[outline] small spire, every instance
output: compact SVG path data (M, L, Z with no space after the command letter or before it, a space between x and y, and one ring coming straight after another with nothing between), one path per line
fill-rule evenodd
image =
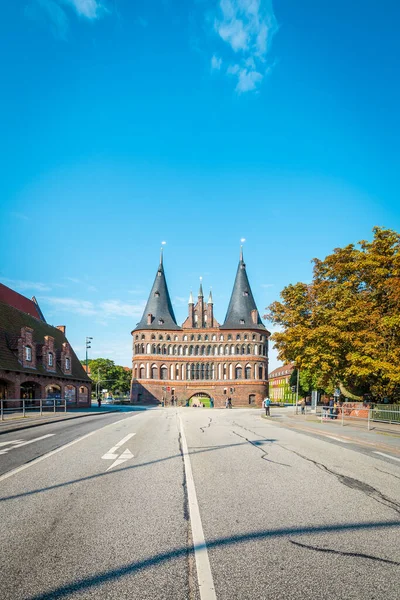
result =
M190 291L189 302L187 303L191 304L194 304L193 298L192 291Z
M243 262L243 245L246 240L245 238L241 238L240 255L240 262Z
M164 265L163 264L163 247L161 247L160 252L160 266Z
M203 297L202 279L202 278L201 276L200 279L200 285L198 295L198 297Z
M213 304L212 291L210 288L209 298L208 299L208 304Z

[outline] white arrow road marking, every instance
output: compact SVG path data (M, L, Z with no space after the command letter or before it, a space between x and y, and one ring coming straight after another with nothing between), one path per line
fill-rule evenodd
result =
M114 467L119 465L134 457L134 456L129 449L126 449L120 456L118 459L114 461L110 467L108 467L106 471L110 470Z
M114 446L105 454L102 457L102 459L109 460L115 460L112 464L106 471L110 470L114 467L128 460L133 457L133 455L128 448L120 455L115 452L130 439L136 434L132 433L126 436L119 442Z
M0 446L4 446L12 444L17 444L22 442L24 440L20 439L22 440L12 440L5 442L0 442Z
M395 460L400 462L400 458L395 457L391 455L383 453L384 452L374 451L374 453L385 457L390 459Z
M130 433L132 434L129 434L125 437L113 447L105 454L101 457L104 459L110 459L108 460L116 459L118 458L118 454L114 454L116 453L114 452L135 435L135 433Z
M24 446L53 436L56 434L46 434L46 435L26 441L16 440L16 441L15 445L14 445L9 448L4 448L0 450L0 454L5 454L10 450Z

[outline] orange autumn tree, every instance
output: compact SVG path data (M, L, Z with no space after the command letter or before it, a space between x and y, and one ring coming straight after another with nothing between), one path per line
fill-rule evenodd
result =
M270 304L266 318L279 326L281 330L272 336L280 361L295 362L300 369L316 386L329 392L339 384L353 394L372 394L377 400L387 398L393 401L400 401L400 235L393 230L375 227L372 241L361 241L356 245L351 244L343 248L338 248L323 260L314 259L313 278L311 284L299 283L288 285L281 293L281 300Z

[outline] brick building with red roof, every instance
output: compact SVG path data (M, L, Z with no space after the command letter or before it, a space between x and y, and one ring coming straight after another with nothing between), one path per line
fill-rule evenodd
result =
M91 402L91 382L67 339L65 326L53 327L47 323L36 299L31 300L0 283L0 400L28 399L33 401L39 399L67 399L68 405L89 406ZM9 406L15 406L14 402Z

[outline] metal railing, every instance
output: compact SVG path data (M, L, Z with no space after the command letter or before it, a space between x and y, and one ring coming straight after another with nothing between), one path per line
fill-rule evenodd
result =
M59 399L53 398L45 399L39 398L41 399L12 399L0 400L0 421L4 421L6 416L16 415L20 416L21 411L23 418L27 416L27 413L31 414L35 412L42 416L44 412L52 412L56 414L57 410L65 412L67 411L67 399Z
M373 423L377 424L381 423L388 424L400 424L399 411L382 409L375 409L368 407L355 408L323 406L317 408L315 415L322 423L336 421L341 423L341 426L344 426L346 422L351 423L363 422L367 424L367 429L370 430Z

